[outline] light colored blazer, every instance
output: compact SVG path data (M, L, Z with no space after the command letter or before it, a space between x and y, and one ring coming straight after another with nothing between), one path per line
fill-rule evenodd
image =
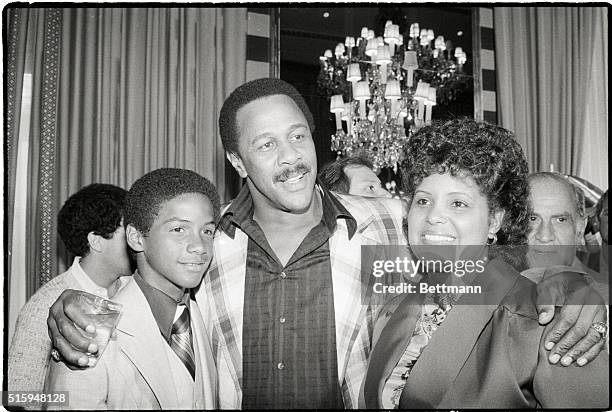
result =
M397 199L378 199L335 194L357 221L357 231L350 240L345 219L338 219L336 229L329 241L334 301L338 370L339 380L345 407L356 408L359 391L365 372L367 359L370 350L374 313L369 303L370 296L366 294L365 305L361 302L362 283L360 278L361 245L404 245L405 241L402 232L402 203ZM248 236L237 228L233 239L224 233L218 234L214 242L214 260L196 296L207 324L207 330L212 333L213 352L216 360L219 380L219 408L240 408L242 400L242 339L245 278Z
M145 297L135 281L131 280L113 300L123 305L123 311L117 330L117 341L111 341L95 367L76 371L69 370L63 363L53 363L47 381L47 389L54 391L69 390L70 409L178 409L182 404L177 397L176 384L169 372L171 359L168 357L167 344L163 338ZM196 370L196 385L202 382L204 390L204 399L196 399L195 409L211 409L216 407L216 374L210 346L205 332L193 337L197 339ZM205 327L199 311L192 305L191 316L196 330L203 331Z
M539 325L535 302L535 285L502 261L495 260L487 265L485 272L478 276L472 284L482 286L482 295L463 295L423 351L411 372L400 399L400 409L515 408L609 408L609 356L603 352L592 362L582 367L549 364L542 338L548 329ZM360 403L361 408L380 408L382 391L386 381L407 347L421 309L422 296L411 294L391 302L381 311L375 327L374 342Z

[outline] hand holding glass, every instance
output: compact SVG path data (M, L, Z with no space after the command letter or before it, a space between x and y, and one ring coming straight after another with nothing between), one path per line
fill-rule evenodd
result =
M97 354L88 354L89 358L94 360L100 357L104 351L112 334L118 323L122 309L122 305L94 295L86 294L81 294L79 297L80 303L86 317L88 317L96 329L95 335L92 337L98 346Z

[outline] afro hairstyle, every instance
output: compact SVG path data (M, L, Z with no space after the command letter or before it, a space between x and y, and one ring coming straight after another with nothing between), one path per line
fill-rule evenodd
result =
M288 83L280 79L274 78L261 78L246 83L236 88L224 102L219 115L219 129L224 149L228 152L238 155L238 145L237 112L244 106L253 101L264 97L276 95L285 95L291 98L302 112L309 126L311 133L315 131L314 119L304 99L296 89Z
M215 221L218 221L220 212L220 201L216 187L206 178L191 170L175 168L160 168L146 174L134 182L126 197L125 220L125 225L130 224L143 234L148 233L155 219L164 203L178 196L188 193L201 193L209 199L213 207Z
M68 198L58 213L58 233L68 251L76 256L86 257L90 250L88 239L88 234L92 232L109 240L121 224L124 214L125 202L127 191L117 186L106 184L95 183L82 188Z

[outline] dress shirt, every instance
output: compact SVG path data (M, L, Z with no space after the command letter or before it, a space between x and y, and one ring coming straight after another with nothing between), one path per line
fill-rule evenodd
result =
M164 292L150 284L136 271L134 274L134 279L145 297L162 335L167 342L170 344L172 328L175 318L176 311L178 304L182 302L189 309L190 294L188 290L182 295L181 299L177 300L171 297Z
M225 213L221 221L221 229L232 237L236 226L249 236L246 266L242 351L243 355L243 408L342 408L343 404L338 381L338 368L329 240L336 227L336 219L346 219L350 237L356 232L356 221L332 194L321 189L316 193L322 197L323 213L321 222L310 231L285 266L278 261L261 228L253 219L253 201L246 185L237 198Z

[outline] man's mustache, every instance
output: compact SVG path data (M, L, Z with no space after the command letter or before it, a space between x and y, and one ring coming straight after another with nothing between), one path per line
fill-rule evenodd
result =
M295 167L287 169L278 174L274 178L274 182L281 182L285 181L291 177L291 176L303 174L310 172L311 168L307 165L303 163L298 163Z

